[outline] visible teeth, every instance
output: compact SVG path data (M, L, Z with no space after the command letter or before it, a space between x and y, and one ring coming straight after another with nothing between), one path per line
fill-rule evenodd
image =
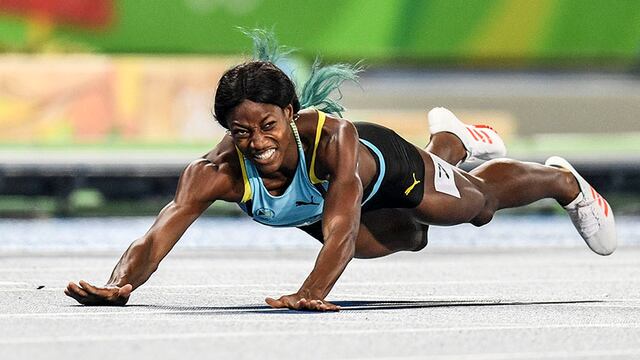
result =
M256 159L264 160L269 158L274 154L275 150L276 149L270 149L259 153L257 153L254 155Z

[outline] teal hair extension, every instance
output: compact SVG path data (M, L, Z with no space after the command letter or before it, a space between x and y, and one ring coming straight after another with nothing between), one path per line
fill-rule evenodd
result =
M255 29L249 30L241 28L240 29L244 34L252 39L253 43L253 60L266 61L274 64L283 59L294 51L284 46L280 46L277 41L273 32L262 29Z
M345 80L353 81L357 83L358 73L364 70L360 63L354 65L346 64L337 64L326 66L321 66L319 59L316 59L311 68L311 72L307 80L302 85L296 84L297 89L302 89L298 95L301 108L313 107L321 111L341 116L345 108L338 102L343 98L339 88ZM286 69L282 68L283 64L293 64L287 57L295 50L279 45L273 31L258 29L249 30L240 28L243 33L253 40L253 59L259 61L267 61L281 68L291 78L297 83L295 73L295 68ZM339 92L337 99L329 96L335 91Z
M344 64L336 64L322 67L319 60L317 58L311 69L311 73L309 78L305 83L300 93L299 100L302 108L313 107L324 112L335 114L342 116L342 113L345 109L339 102L342 98L340 87L344 81L351 81L358 82L358 74L364 70L359 61L356 65ZM331 93L337 90L339 95L335 100L330 97Z

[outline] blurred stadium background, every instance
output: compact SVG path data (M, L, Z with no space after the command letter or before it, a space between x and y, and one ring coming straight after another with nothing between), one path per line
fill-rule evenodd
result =
M224 70L250 56L251 43L236 27L274 29L281 43L298 50L290 63L282 64L300 78L317 55L326 63L363 61L367 68L359 86L346 85L343 92L347 119L379 122L394 129L417 144L425 145L428 139L426 111L435 106L447 106L469 123L492 123L503 136L513 157L541 162L552 153L568 157L624 213L640 213L640 0L385 0L327 0L309 5L305 2L285 0L0 0L0 217L21 217L153 214L172 196L181 169L190 161L214 146L224 133L210 115L215 87ZM210 213L235 213L234 207L216 205Z

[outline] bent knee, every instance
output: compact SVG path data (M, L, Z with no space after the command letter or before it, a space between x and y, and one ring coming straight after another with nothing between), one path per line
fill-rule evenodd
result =
M494 211L486 210L484 210L470 221L471 224L477 227L479 227L485 225L491 221L494 215Z
M426 247L428 243L428 232L426 227L423 231L419 232L419 234L417 235L412 248L408 249L409 251L416 252L420 251Z

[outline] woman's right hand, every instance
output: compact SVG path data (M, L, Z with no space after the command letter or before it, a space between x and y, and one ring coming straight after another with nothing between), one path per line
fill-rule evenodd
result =
M82 280L80 280L78 285L71 281L63 292L68 296L73 298L81 304L91 306L122 306L126 304L133 289L132 284L127 284L121 287L113 285L107 285L103 287L96 287Z
M107 285L100 287L94 286L84 281L78 283L70 282L64 291L67 296L71 297L83 305L91 305L122 306L126 304L135 285L136 288L144 284L155 270L160 262L169 252L187 229L215 200L234 196L240 199L242 195L237 196L230 189L237 188L229 179L229 174L220 172L219 168L230 168L226 166L214 165L208 160L202 158L192 162L182 173L174 199L162 209L149 231L142 237L134 241L125 252L112 272ZM233 144L224 145L234 149ZM123 287L114 285L124 283Z

